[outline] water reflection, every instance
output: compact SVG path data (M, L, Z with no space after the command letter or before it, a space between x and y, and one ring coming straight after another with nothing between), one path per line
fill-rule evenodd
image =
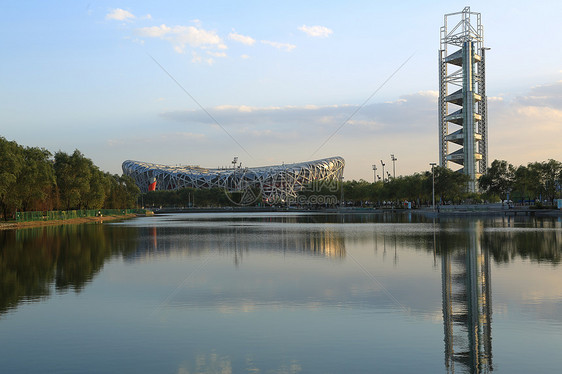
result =
M344 237L342 231L334 231L327 228L321 228L302 230L297 227L277 227L273 229L260 226L246 226L239 223L235 225L223 225L211 224L207 226L183 227L142 227L138 229L137 250L124 257L131 261L160 254L181 253L199 256L210 251L217 251L222 254L229 253L233 254L235 264L239 264L246 252L257 251L279 252L311 256L322 256L337 259L344 258L346 254Z
M116 320L115 327L139 317L134 312L142 313L158 304L158 321L129 326L128 335L152 326L154 336L166 340L177 330L190 336L186 361L174 361L174 367L183 372L228 371L244 366L250 372L267 367L262 371L296 372L318 360L301 353L301 346L312 347L320 341L329 343L334 336L350 348L345 357L355 356L364 362L374 359L371 353L388 345L393 335L412 334L421 319L428 323L436 347L425 349L436 354L432 359L438 369L453 372L486 373L502 365L499 320L504 290L518 288L501 285L514 279L505 276L501 269L529 270L527 282L546 268L559 270L562 239L561 221L556 219L509 218L418 220L411 216L382 214L349 216L224 217L217 219L180 216L135 220L123 224L67 226L0 232L0 315L26 301L45 300L56 292L82 292L108 262L119 258L108 271L113 278L95 292L98 297L93 299L113 310L113 288L121 286L120 305L126 318ZM560 294L552 285L561 278L556 274L550 278L543 278L535 285L551 292L549 301L538 294L531 305L538 313L525 319L514 319L514 325L555 316L555 322L560 323ZM265 362L263 356L275 357L279 347L290 346L296 332L302 332L284 362ZM218 338L234 339L242 336L253 342L234 351ZM492 353L492 269L494 273L495 298L494 357ZM267 331L258 343L273 348L256 353L255 337L248 330ZM395 345L415 355L422 344L398 341ZM382 290L385 286L411 314L403 314ZM247 352L256 354L256 361L239 362ZM415 325L398 326L413 315L417 318ZM277 346L269 337L280 335L285 339ZM326 350L317 346L311 353L321 357ZM322 322L334 322L329 334ZM372 326L378 323L379 335L372 334ZM514 297L513 308L524 304ZM371 350L364 357L360 345ZM514 261L512 266L493 266ZM375 277L381 281L379 286L372 281ZM84 324L98 326L89 319ZM218 255L209 262L210 253ZM188 275L189 282L179 283Z
M306 256L321 256L334 259L345 258L345 246L343 233L326 229L310 230L298 230L286 228L265 231L261 228L240 226L219 226L170 228L162 227L132 227L116 225L89 224L53 226L20 230L0 230L0 315L24 302L45 300L55 291L60 293L69 290L80 292L100 271L106 261L120 255L128 262L152 256L182 253L198 256L210 251L216 251L222 255L232 255L234 263L238 266L249 252L257 251L282 252L288 254Z
M232 359L227 356L222 356L213 351L207 355L203 354L198 354L195 358L194 363L188 362L183 362L177 371L178 374L188 374L192 373L203 374L213 374L217 373L224 374L230 374L234 373ZM280 367L276 369L271 369L267 370L267 373L274 374L297 374L302 372L302 367L298 362L293 360L286 363L282 363ZM244 372L251 373L259 373L263 371L256 365L258 365L252 357L250 356L245 358L245 365Z
M73 225L51 226L19 230L8 230L0 231L0 315L22 302L44 300L52 294L53 285L57 292L73 291L80 292L103 267L104 263L113 256L134 250L134 242L135 232L130 230L113 230L109 227L98 224L92 225Z
M15 230L0 231L0 315L23 301L42 300L50 296L54 289L60 293L70 289L79 292L102 268L106 260L119 255L130 261L155 255L179 252L197 256L210 251L231 255L236 266L240 265L246 254L253 251L276 252L300 256L320 256L333 259L346 258L346 241L351 244L363 243L384 251L383 260L388 250L395 266L399 265L399 248L423 248L432 252L436 266L440 255L443 270L443 289L444 301L451 300L451 307L444 310L455 310L455 302L460 297L482 295L481 300L489 300L490 292L486 284L482 285L478 293L470 287L455 294L459 284L469 282L460 277L472 276L476 285L482 280L489 282L489 255L496 262L509 262L517 257L556 264L561 261L562 234L560 219L497 218L477 219L444 219L434 223L424 219L411 223L412 215L313 215L217 217L174 216L171 220L160 219L149 221L150 225L91 225L71 225ZM371 223L380 224L375 227L356 224ZM475 270L481 263L485 270ZM185 225L175 225L170 222L183 222ZM465 256L477 256L470 261ZM476 267L464 264L477 263Z
M482 226L481 221L470 222L468 231L464 238L464 248L459 250L444 248L441 254L442 286L442 303L445 349L445 365L448 373L453 373L460 368L462 372L479 373L487 373L493 370L492 359L492 338L491 333L492 311L490 257L487 248L481 246Z
M441 255L442 295L442 306L445 352L445 365L447 372L488 373L494 370L492 350L492 296L491 261L498 263L508 263L518 258L529 259L535 262L545 262L555 265L559 265L562 252L562 232L560 219L549 219L533 220L504 217L471 220L443 219L433 230L433 250L435 262Z

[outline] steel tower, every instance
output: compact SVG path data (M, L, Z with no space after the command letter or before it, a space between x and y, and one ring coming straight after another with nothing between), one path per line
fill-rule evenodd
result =
M486 172L488 163L487 101L485 91L485 53L483 28L480 13L471 12L470 7L466 7L460 12L445 14L444 23L440 30L439 71L439 138L440 166L449 168L449 161L462 166L458 171L468 175L469 179L468 192L476 192L476 182L479 177ZM454 50L449 53L449 48Z

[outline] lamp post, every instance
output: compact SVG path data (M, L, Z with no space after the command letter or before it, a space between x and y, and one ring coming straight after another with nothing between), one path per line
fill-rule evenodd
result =
M343 180L343 173L340 178L340 189L341 187L340 196L340 207L343 207L344 205L344 197Z
M397 158L395 158L394 154L391 154L391 159L393 163L393 179L395 179L395 161L397 161Z
M374 182L375 184L377 180L376 180L377 178L376 173L377 167L374 163L372 166L372 167L374 174Z
M236 165L238 161L238 157L234 157L233 161L231 162L233 166L232 183L233 188L235 189L237 188L236 175Z
M385 181L384 167L385 165L382 160L380 160L382 165L382 170L383 184Z
M433 211L435 211L435 185L434 170L434 166L437 164L433 162L434 163L430 163L432 172L432 199Z

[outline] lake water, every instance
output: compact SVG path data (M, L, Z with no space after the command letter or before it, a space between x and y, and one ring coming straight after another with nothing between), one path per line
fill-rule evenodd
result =
M37 228L14 231L0 231L0 373L462 373L558 373L562 364L562 220L558 218L490 218L428 219L405 214L322 215L318 214L173 214L112 223Z

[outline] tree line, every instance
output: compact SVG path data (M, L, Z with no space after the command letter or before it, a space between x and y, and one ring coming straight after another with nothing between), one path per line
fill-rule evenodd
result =
M96 209L118 209L133 208L140 202L143 206L188 207L217 207L247 205L264 205L263 199L256 188L250 195L252 199L244 201L243 193L228 193L221 189L194 189L190 188L174 191L152 191L139 197L140 191L131 177L103 172L77 149L71 155L60 151L53 155L43 148L25 147L0 137L0 214L7 220L17 211ZM436 203L489 202L510 200L516 203L552 202L559 196L562 183L562 163L552 159L544 162L533 162L526 165L515 167L504 160L494 160L487 172L479 180L480 193L467 193L468 176L437 166L432 172L428 171L372 183L362 180L321 182L312 184L299 191L299 205L320 206L318 196L334 196L337 198L323 201L338 201L339 205L343 191L344 205L361 206L399 205L405 201L412 202L414 206L431 205L434 185ZM269 204L286 205L285 201L276 201Z
M415 207L432 205L434 188L436 204L449 204L495 202L506 200L509 192L509 199L516 203L541 204L546 200L550 205L556 197L560 197L560 187L562 183L562 163L555 160L530 163L526 166L515 167L502 160L494 160L486 175L479 178L480 193L471 193L467 191L468 176L442 167L437 166L431 171L393 178L374 183L363 180L344 181L342 185L339 181L315 182L298 192L304 199L295 199L302 205L321 207L327 204L317 204L318 196L335 196L339 206L343 188L343 203L348 206L400 206L405 201L410 201ZM202 190L187 188L175 191L153 191L142 196L144 205L156 207L218 207L244 205L239 203L236 196L221 189ZM259 191L254 191L256 198L252 200L250 205L264 205L263 198L259 195ZM286 205L285 201L275 201L272 205ZM316 199L305 199L314 195Z
M100 170L91 160L87 158L77 149L71 155L58 150L54 155L45 149L36 147L25 147L0 136L0 214L7 220L13 217L16 211L76 210L91 209L123 209L135 207L140 191L132 179L125 175L111 174Z
M533 162L516 167L504 160L494 160L486 173L478 179L479 193L471 193L467 191L468 176L439 166L434 168L435 178L435 195L436 203L468 203L495 202L508 200L514 203L526 204L547 205L553 204L553 199L562 198L562 162L551 159L543 162ZM344 183L344 199L356 204L362 201L381 202L397 202L406 200L420 204L429 204L432 199L433 177L430 171L396 178L391 178L386 182L369 183L363 180Z
M479 179L479 187L489 194L497 196L503 200L511 200L514 202L527 202L538 199L541 203L545 201L552 202L555 198L560 197L560 193L562 185L562 163L553 159L543 162L536 162L528 163L527 166L520 166L516 167L504 160L494 160L488 170L488 172Z

